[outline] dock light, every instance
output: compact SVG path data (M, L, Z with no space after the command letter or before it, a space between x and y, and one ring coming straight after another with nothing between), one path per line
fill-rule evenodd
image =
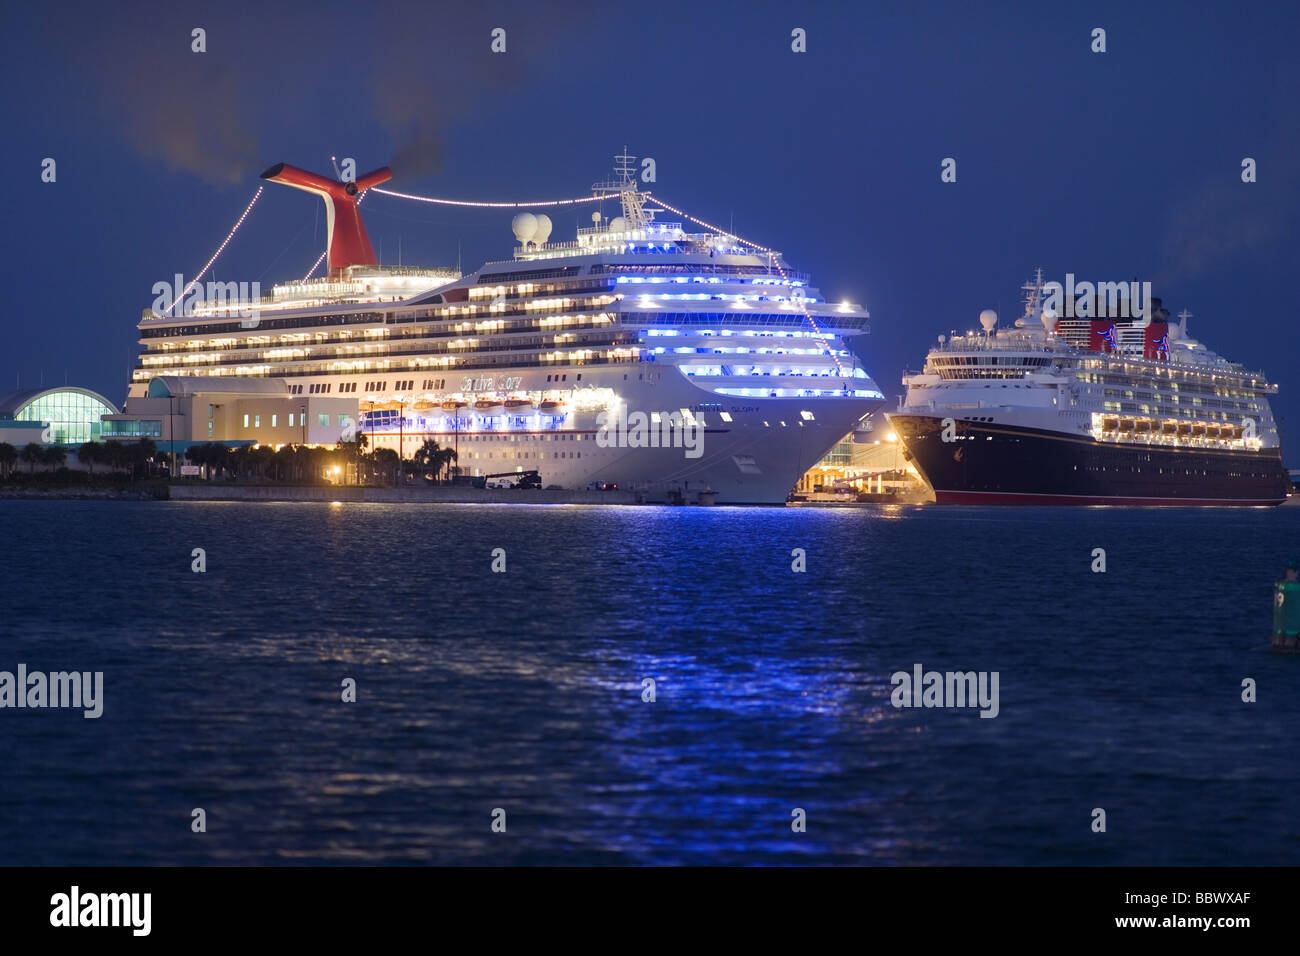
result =
M885 440L889 442L893 442L897 441L897 437L895 433L891 431L885 435Z

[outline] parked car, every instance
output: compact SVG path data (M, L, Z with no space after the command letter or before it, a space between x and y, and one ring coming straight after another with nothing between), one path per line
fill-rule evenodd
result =
M587 490L598 491L602 491L617 490L617 484L609 482L597 480L588 483Z

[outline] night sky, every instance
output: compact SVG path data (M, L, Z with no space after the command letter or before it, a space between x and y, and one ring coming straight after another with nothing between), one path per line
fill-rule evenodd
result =
M156 283L200 269L254 193L261 170L280 161L327 173L330 155L355 157L359 172L391 164L394 189L453 198L509 201L583 196L621 148L657 160L657 191L669 202L782 252L832 299L860 300L872 312L872 332L858 351L893 404L904 368L919 368L936 334L971 327L986 306L1010 321L1020 313L1019 286L1038 265L1050 279L1150 280L1168 308L1191 310L1190 333L1230 359L1265 370L1283 391L1275 404L1288 464L1300 464L1300 337L1292 303L1300 219L1300 6L1275 3L900 4L704 3L290 3L49 4L6 11L1 68L6 99L4 173L10 185L0 388L71 382L121 402L137 349L136 325ZM511 255L510 212L450 210L373 195L362 206L380 261L412 265L476 265ZM271 284L303 275L324 247L320 200L271 184L209 278ZM555 239L568 239L592 206L553 213ZM507 53L489 51L492 28L506 28ZM791 53L792 28L806 29L808 53ZM957 183L940 182L943 158L957 159ZM207 30L207 53L191 53L192 28ZM1090 52L1092 28L1106 29L1107 53ZM1257 160L1258 182L1241 182L1242 158ZM57 182L41 182L43 158L57 160Z

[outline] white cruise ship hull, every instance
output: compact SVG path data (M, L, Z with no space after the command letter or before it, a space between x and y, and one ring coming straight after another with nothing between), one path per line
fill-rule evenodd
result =
M614 390L629 415L637 411L666 415L686 409L702 423L695 438L697 455L682 442L675 447L630 447L637 439L619 442L617 430L600 436L599 408L574 407L582 391L572 393L559 420L536 409L507 417L500 409L482 413L462 409L457 419L438 407L423 412L406 409L403 427L366 428L371 447L403 448L406 458L427 438L456 450L461 475L480 476L521 471L538 471L543 485L582 490L592 481L616 483L620 489L644 494L646 502L697 502L700 491L713 491L716 504L783 504L800 477L850 431L862 417L882 404L881 400L861 398L816 399L728 396L697 386L671 366L639 365L582 370L584 387ZM536 370L519 370L526 391ZM648 376L631 387L624 377Z

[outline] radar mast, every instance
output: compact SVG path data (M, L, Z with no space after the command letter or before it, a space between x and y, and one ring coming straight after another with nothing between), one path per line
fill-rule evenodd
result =
M646 224L654 221L654 214L660 210L644 205L650 198L650 192L640 192L637 186L636 157L628 153L626 144L623 151L614 157L613 178L606 181L594 183L592 187L593 195L604 197L618 196L621 202L623 215L629 230L639 230L645 228Z

